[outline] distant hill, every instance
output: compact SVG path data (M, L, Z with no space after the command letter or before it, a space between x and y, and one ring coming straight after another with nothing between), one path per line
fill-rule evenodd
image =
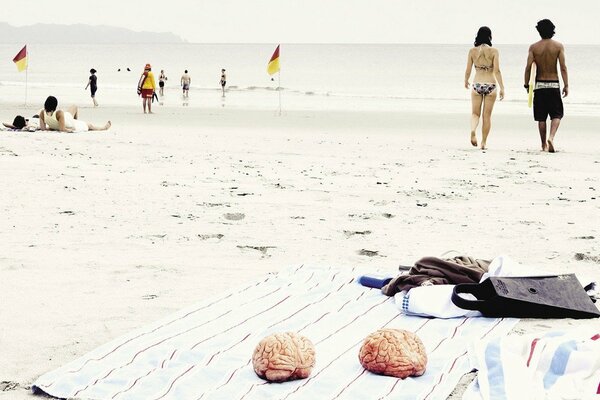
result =
M47 43L70 44L90 44L133 43L185 43L183 39L171 33L141 32L137 32L124 28L104 26L95 26L80 24L70 25L48 24L38 24L20 27L15 27L0 21L0 43Z

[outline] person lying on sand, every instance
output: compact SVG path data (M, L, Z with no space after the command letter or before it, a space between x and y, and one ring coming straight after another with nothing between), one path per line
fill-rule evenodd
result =
M51 130L63 132L75 132L98 131L103 131L108 130L111 126L111 121L109 121L103 126L99 127L78 119L78 108L74 106L70 107L67 111L57 110L58 100L53 96L49 96L46 100L43 109L39 112L41 130Z
M34 120L27 119L20 115L17 115L13 120L12 124L8 123L3 123L3 126L12 130L17 130L28 131L32 132L39 129L39 123L35 115Z

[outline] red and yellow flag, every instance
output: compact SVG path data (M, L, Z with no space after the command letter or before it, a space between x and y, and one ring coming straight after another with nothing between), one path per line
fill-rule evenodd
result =
M26 44L14 58L13 61L16 65L19 72L21 72L27 69L27 53Z
M272 75L278 72L279 72L280 68L279 61L279 57L280 45L278 45L273 54L268 64L267 71L270 75Z

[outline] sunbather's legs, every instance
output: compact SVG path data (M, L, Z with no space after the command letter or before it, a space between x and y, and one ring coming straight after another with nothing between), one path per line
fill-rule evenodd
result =
M94 125L90 123L87 124L88 126L89 131L103 131L108 130L111 126L111 121L108 121L104 126L100 127Z
M70 106L67 110L73 117L74 119L78 119L78 107L76 106Z

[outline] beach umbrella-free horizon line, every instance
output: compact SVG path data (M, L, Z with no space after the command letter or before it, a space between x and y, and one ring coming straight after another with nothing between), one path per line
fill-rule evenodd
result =
M279 100L279 115L281 115L281 84L280 61L279 62L280 55L280 44L278 44L269 62L267 67L267 71L270 76L275 75L273 74L278 73L278 88L277 88Z

